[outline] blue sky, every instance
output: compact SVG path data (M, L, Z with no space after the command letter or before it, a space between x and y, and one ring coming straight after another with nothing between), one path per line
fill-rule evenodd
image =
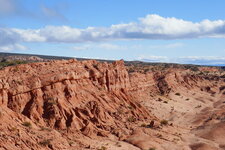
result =
M37 0L33 1L27 0L0 0L0 51L5 52L11 52L37 54L65 56L92 58L112 59L141 60L157 62L172 62L183 63L206 64L225 64L225 14L224 12L225 0L207 0L203 1L189 0L125 0L42 0Z

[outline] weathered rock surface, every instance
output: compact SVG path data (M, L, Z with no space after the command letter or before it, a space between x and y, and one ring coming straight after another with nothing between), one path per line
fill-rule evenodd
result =
M128 73L123 61L117 61L113 63L101 63L94 60L84 61L78 61L74 59L72 60L54 61L26 64L3 68L0 73L0 149L53 149L58 150L65 149L104 149L105 146L109 149L129 149L131 150L157 148L157 150L164 150L168 148L176 150L215 149L223 149L225 143L223 142L224 136L219 134L224 131L224 100L225 85L223 80L217 75L206 76L197 74L184 69L171 69L148 72L138 72ZM162 119L170 121L165 125L159 123ZM150 127L151 122L155 122ZM206 143L211 141L211 145ZM200 127L205 126L204 130Z
M79 131L88 137L99 136L107 136L110 134L116 134L118 137L127 135L123 133L129 132L128 127L130 122L137 121L145 120L150 118L154 119L144 107L139 104L133 99L132 95L128 92L131 87L128 74L122 61L119 61L112 64L103 63L99 63L95 61L82 61L71 60L67 61L56 61L41 63L36 63L14 66L16 67L7 67L0 71L0 94L0 106L5 109L7 113L13 112L19 115L25 116L30 119L33 123L39 126L47 127L59 130L69 130ZM129 122L126 121L130 118L134 118Z

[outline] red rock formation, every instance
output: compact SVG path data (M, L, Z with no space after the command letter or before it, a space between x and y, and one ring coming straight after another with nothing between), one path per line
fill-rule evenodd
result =
M150 123L152 120L156 120L156 125L158 120L139 102L152 100L158 96L162 96L168 98L177 91L183 93L188 90L193 89L199 92L206 92L212 95L214 91L224 92L224 88L218 88L213 81L221 81L214 77L208 77L191 74L186 70L178 69L172 69L164 71L159 71L143 73L136 72L128 74L123 61L117 61L113 63L101 63L94 60L84 61L78 61L74 59L72 60L55 61L25 64L11 67L3 68L0 72L0 116L4 122L0 123L0 129L5 131L3 135L9 137L14 129L16 134L10 138L12 147L6 140L0 136L0 145L2 145L7 149L14 149L18 148L23 149L42 149L43 143L47 145L47 149L76 149L81 147L77 146L74 147L66 140L75 135L80 138L91 138L106 137L124 140L131 135L130 139L138 146L135 136L140 134L136 134L136 128L140 128L140 123L146 122ZM39 131L51 129L51 134L41 137ZM142 142L140 147L148 148L145 144L152 143L144 137L152 137L147 135L139 139L144 139L149 142ZM30 122L32 125L32 130L23 126L24 122ZM78 143L84 147L84 142L76 141ZM24 141L15 147L17 141ZM59 140L55 140L54 136L58 138ZM38 141L39 145L34 146ZM29 127L29 124L24 125ZM21 137L21 132L24 137Z
M22 114L41 126L59 129L68 129L80 131L85 135L90 137L96 135L105 136L115 129L125 130L125 124L121 124L121 119L127 118L131 116L139 120L147 119L151 117L147 110L135 101L128 92L131 88L128 74L122 61L118 61L111 64L104 63L100 63L96 61L82 61L70 60L68 61L55 61L39 63L34 63L5 68L0 71L0 93L1 91L0 101L1 107L6 107L17 113ZM119 111L126 111L127 116Z

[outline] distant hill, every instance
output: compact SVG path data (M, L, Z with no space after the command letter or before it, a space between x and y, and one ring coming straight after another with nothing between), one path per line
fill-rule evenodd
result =
M11 61L16 60L21 62L18 63L36 62L40 61L59 60L66 59L64 60L72 59L75 57L57 56L44 55L32 54L28 54L14 53L10 53L0 52L0 62L3 62L3 67L4 66L8 66L4 61L10 60ZM225 68L225 64L223 65L213 65L215 66L209 65L202 65L184 64L170 63L152 62L144 61L140 61L136 60L138 61L124 61L126 66L141 66L141 68L151 66L158 66L161 68L169 68L167 67L174 68L187 68L185 69L191 68L204 66L205 67L218 67L224 70ZM106 62L110 63L114 61L115 60L108 60L98 59L94 59L101 62ZM75 58L78 60L89 60L91 59L85 58ZM9 63L14 65L17 62L12 62L14 63Z

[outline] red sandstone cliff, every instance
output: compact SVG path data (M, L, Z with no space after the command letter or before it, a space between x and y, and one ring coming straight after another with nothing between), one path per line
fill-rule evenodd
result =
M192 94L195 99L200 99L198 93L211 95L211 101L224 97L224 81L216 76L202 76L195 74L190 74L190 70L176 69L169 69L165 71L159 71L143 73L137 72L128 74L127 70L122 61L117 61L111 64L107 63L101 63L93 60L87 61L67 60L62 61L56 61L26 64L5 68L0 71L0 115L1 119L0 126L1 131L0 138L0 144L3 149L83 149L95 149L90 141L101 137L105 137L112 140L121 140L126 141L137 147L129 147L135 149L138 147L144 149L155 143L165 143L165 138L158 139L159 134L168 134L168 139L173 137L173 131L178 129L174 127L165 128L166 132L159 125L159 118L164 117L171 118L168 100L177 98L176 93L182 94L181 99L187 99ZM157 129L139 131L139 128L145 126L143 123L149 123L154 120L155 124L151 126ZM179 148L185 141L174 147L174 149ZM190 118L196 125L197 118ZM182 110L177 109L177 118ZM218 111L218 115L222 118L222 111ZM164 150L160 144L154 146ZM137 141L137 137L144 134L142 138ZM221 108L221 102L215 106ZM158 105L158 100L165 103ZM198 121L198 126L205 122ZM172 105L176 107L175 103L171 102ZM149 144L149 138L153 140ZM187 91L191 91L188 96ZM190 103L195 105L195 101ZM167 140L173 143L173 140ZM182 105L190 105L183 103ZM193 109L188 106L187 108ZM163 109L157 110L162 107Z
M17 114L17 116L27 116L32 122L38 126L53 128L61 130L65 129L69 130L78 131L89 137L98 135L101 136L106 136L109 134L113 134L121 138L122 135L128 135L130 131L127 129L130 122L126 122L130 118L134 119L130 121L146 120L150 118L154 119L144 107L137 103L137 102L128 91L130 88L130 83L128 74L122 61L119 61L112 64L102 63L94 61L82 61L71 60L67 61L56 61L41 63L34 63L5 68L0 71L0 106L8 113L12 112ZM24 117L17 120L21 123L25 120Z

